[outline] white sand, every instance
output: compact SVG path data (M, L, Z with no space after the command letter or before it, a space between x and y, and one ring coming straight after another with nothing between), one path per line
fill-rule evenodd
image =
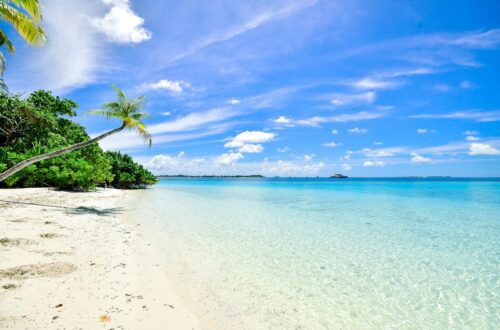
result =
M39 188L27 189L0 189L0 329L198 329L199 325L196 317L180 303L168 281L155 251L143 238L138 227L123 220L127 202L127 191L103 190L87 193L72 193Z

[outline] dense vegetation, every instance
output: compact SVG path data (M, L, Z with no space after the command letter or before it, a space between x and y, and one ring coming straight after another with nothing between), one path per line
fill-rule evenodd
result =
M145 186L143 185L151 185L157 183L157 178L142 166L134 162L132 158L128 155L117 152L107 151L106 155L110 161L113 178L111 182L111 186L118 188L140 188Z
M57 97L46 91L36 91L26 98L4 94L0 95L0 172L25 159L90 139L83 127L70 119L75 116L76 103L70 100ZM133 162L132 157L116 153L104 151L95 143L87 147L31 165L0 183L0 186L20 187L50 186L72 190L88 190L100 185L110 184L119 188L137 188L156 183L156 178L139 164Z

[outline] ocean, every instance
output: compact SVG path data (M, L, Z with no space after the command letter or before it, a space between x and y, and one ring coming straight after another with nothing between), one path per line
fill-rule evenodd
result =
M132 215L141 221L164 258L163 262L178 294L199 317L203 326L216 329L496 329L500 323L500 179L420 179L416 178L398 179L293 179L268 178L236 179L165 178L154 188L136 192Z

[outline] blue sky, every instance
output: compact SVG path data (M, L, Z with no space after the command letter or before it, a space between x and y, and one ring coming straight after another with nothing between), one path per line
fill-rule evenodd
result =
M61 0L45 1L44 15L49 44L41 49L28 49L16 38L17 53L9 58L5 78L12 91L26 93L35 89L49 89L80 104L78 120L94 135L120 124L84 114L114 98L109 83L115 83L131 95L147 95L147 110L152 116L147 122L153 135L153 146L150 150L136 134L126 132L103 141L103 148L126 152L158 174L262 174L270 176L323 176L338 172L354 176L411 176L415 175L500 176L500 1L336 1L332 0L260 1Z

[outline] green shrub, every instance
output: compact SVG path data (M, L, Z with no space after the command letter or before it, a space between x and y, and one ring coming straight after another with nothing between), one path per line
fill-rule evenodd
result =
M113 175L113 181L110 182L113 187L131 189L140 188L157 183L157 178L141 165L134 162L132 158L128 155L117 152L108 151L106 153L111 163L111 171Z
M12 96L4 94L0 95L0 172L25 159L88 140L89 137L84 128L70 119L76 115L75 109L78 105L71 100L59 98L46 91L36 91L27 98L23 99L17 95ZM106 183L110 183L119 188L140 187L156 183L156 178L141 166L133 162L132 157L125 155L115 156L111 153L105 153L96 143L85 148L68 153L58 157L36 163L11 176L4 182L0 182L0 187L42 187L47 186L70 190L89 190ZM123 160L124 164L119 163Z

